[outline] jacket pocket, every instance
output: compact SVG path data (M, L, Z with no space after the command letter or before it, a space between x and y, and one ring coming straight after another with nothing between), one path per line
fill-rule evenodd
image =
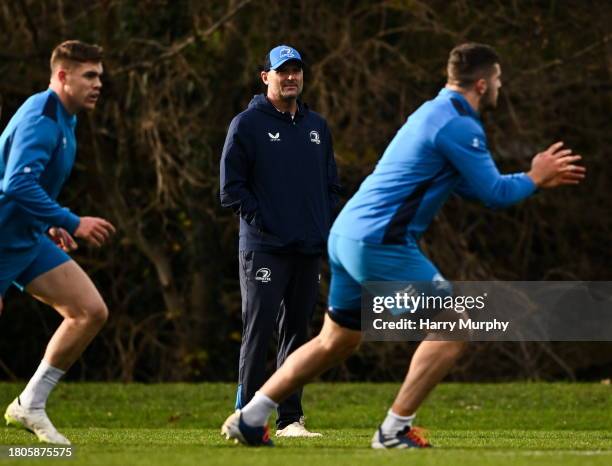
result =
M239 250L240 260L240 266L244 275L248 280L252 275L254 256L255 252L252 250Z

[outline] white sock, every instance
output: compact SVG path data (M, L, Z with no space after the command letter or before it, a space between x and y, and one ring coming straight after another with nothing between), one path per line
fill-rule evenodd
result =
M46 361L42 360L38 368L19 397L20 404L24 407L30 409L44 409L48 396L65 372L48 364Z
M389 410L386 417L381 426L381 429L384 435L394 435L405 428L407 426L411 426L413 421L415 417L415 414L408 416L402 416L398 415L390 409Z
M258 390L252 399L245 407L241 409L243 422L250 426L262 426L266 424L269 416L279 405L270 398Z

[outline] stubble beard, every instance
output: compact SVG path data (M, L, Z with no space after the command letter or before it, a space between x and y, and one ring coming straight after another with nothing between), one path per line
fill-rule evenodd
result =
M499 95L498 93L495 97L492 91L489 87L482 97L480 101L480 110L481 112L493 110L497 109L497 103Z
M284 102L289 102L297 100L301 93L299 89L296 93L286 94L285 95L281 89L280 95L280 97Z

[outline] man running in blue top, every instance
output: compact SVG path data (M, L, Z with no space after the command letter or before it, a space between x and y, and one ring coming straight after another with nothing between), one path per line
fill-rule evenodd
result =
M344 208L333 225L328 243L331 273L329 308L320 334L294 352L242 410L231 415L223 425L222 434L249 445L271 445L264 429L269 415L279 402L321 373L339 363L355 351L360 342L361 284L368 281L432 282L444 279L437 269L419 250L418 240L449 195L454 192L482 200L487 206L500 207L512 205L528 197L538 189L579 183L585 177L585 168L574 164L581 158L558 142L534 157L527 173L501 175L492 159L480 118L480 111L495 107L501 85L501 70L498 56L490 46L469 43L458 46L451 51L447 67L448 79L446 86L435 99L425 103L411 115L389 145L375 169ZM435 386L442 380L464 349L465 342L427 339L417 347L405 379L386 417L372 439L372 448L420 448L431 446L412 424L417 409Z
M67 253L77 248L74 236L100 247L116 229L107 220L94 217L79 217L57 203L56 199L73 166L76 152L75 129L77 111L94 109L101 90L102 50L99 46L68 40L55 48L51 58L51 79L49 89L32 96L19 108L0 137L0 313L2 309L2 299L8 287L14 283L37 299L53 307L64 319L50 340L41 363L23 391L8 407L5 413L6 423L30 430L43 442L61 444L71 443L51 423L45 412L46 399L61 377L82 353L107 320L108 312L105 303L89 277Z

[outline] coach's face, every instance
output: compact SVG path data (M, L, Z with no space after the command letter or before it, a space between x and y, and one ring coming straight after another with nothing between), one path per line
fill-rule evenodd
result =
M288 101L297 99L301 95L303 88L303 70L300 62L288 61L275 70L271 70L262 72L262 80L268 87L267 96L274 100L283 100Z
M484 88L483 94L480 102L480 106L481 110L489 109L493 109L497 107L497 103L499 95L499 90L502 86L501 79L501 68L499 64L495 64L493 74L485 80L486 85Z
M85 63L77 63L65 70L65 74L60 77L66 93L70 101L71 106L75 111L84 110L93 110L100 95L100 91L102 86L101 77L103 73L103 68L102 63L93 63L87 62Z

